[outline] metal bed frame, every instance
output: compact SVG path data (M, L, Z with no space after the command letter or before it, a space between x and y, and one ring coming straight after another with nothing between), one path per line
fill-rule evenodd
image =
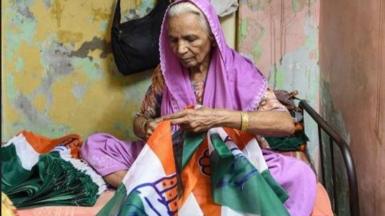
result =
M333 213L338 209L338 204L336 182L336 164L334 158L335 153L334 148L337 147L340 151L344 164L345 169L347 174L347 178L349 187L349 204L350 214L353 216L360 216L359 207L358 194L356 173L350 150L346 142L315 110L304 100L296 98L300 101L298 105L303 115L305 111L314 120L318 127L318 131L320 154L320 161L322 177L321 182L324 185L332 199ZM332 188L330 188L330 185L326 184L325 175L326 171L325 168L327 163L331 164ZM328 135L329 139L329 143L323 142L323 136L322 131ZM330 153L330 160L324 160L328 153ZM325 147L330 147L330 152L325 152ZM334 191L331 195L330 191Z

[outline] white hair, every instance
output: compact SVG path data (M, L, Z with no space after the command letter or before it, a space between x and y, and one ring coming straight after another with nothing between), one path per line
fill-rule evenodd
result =
M192 3L188 2L180 2L182 3L178 3L171 6L168 12L168 17L178 16L179 15L187 13L192 13L198 16L198 18L203 28L209 33L211 32L207 21L204 14L201 11L201 10Z

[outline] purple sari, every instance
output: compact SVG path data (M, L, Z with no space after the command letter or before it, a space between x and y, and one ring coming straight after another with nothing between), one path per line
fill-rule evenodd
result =
M203 105L207 107L249 111L254 110L258 105L263 95L267 88L267 83L262 73L256 68L252 62L229 47L226 43L222 29L218 18L213 7L205 0L200 1L189 1L201 9L207 20L217 45L211 50L212 56L207 76L203 98ZM183 109L187 106L196 104L195 96L190 81L188 72L182 66L175 55L173 54L168 41L168 34L167 15L165 17L162 25L159 44L160 48L160 64L166 86L162 97L161 114L166 115ZM173 4L176 4L184 1L177 1Z

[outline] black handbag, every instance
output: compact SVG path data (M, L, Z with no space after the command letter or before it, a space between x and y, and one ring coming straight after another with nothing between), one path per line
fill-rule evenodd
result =
M111 46L115 62L120 73L127 75L139 72L156 67L159 63L159 40L160 30L164 14L169 4L169 0L159 0L154 9L150 13L143 17L138 19L132 20L122 23L120 23L121 17L120 0L117 0L111 33Z

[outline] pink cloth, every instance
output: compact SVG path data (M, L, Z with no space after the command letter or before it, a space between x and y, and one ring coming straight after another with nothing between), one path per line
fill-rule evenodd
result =
M330 200L325 188L319 183L317 183L317 188L316 199L315 203L311 216L332 216L334 215L332 209Z
M285 156L275 152L267 150L263 150L263 155L266 162L269 170L274 179L288 192L289 196L288 200L284 204L287 209L292 216L309 216L312 212L316 197L316 185L317 181L312 169L306 163L302 161L289 156Z
M81 148L81 157L89 163L100 175L105 176L114 172L122 170L128 170L138 155L144 145L144 141L124 141L120 140L109 134L105 133L96 133L88 137L88 138Z

